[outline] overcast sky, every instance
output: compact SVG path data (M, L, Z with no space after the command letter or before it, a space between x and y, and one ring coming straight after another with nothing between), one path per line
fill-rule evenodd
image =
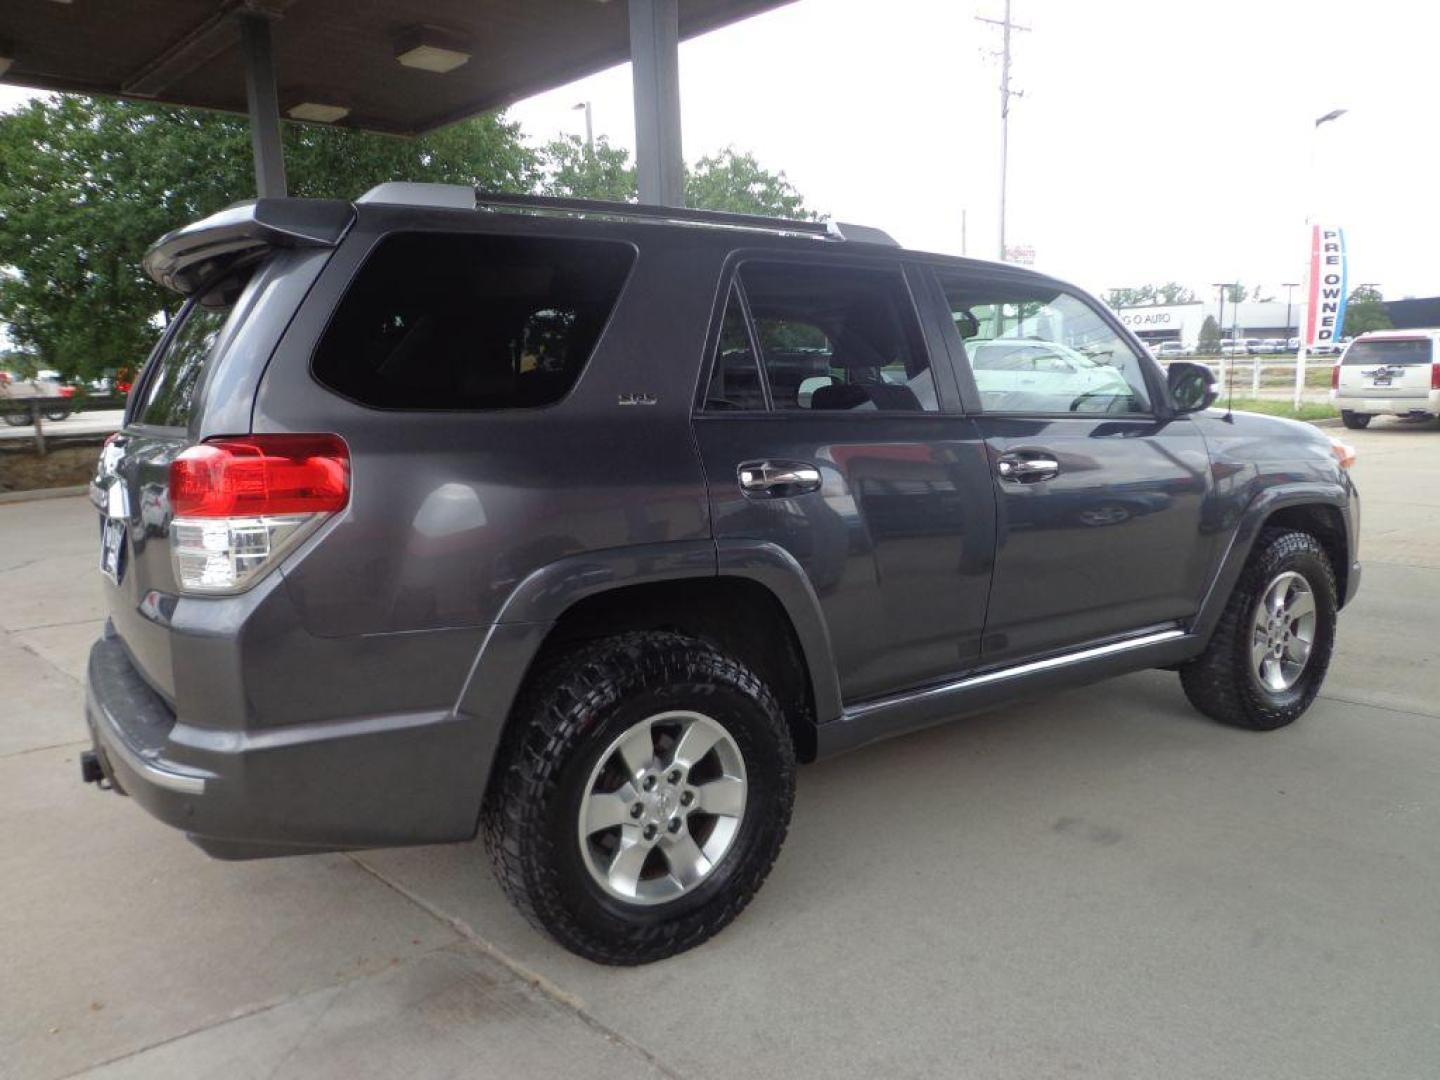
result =
M1305 0L1014 0L1013 19L1033 29L1015 36L1013 81L1025 96L1012 105L1009 241L1034 246L1037 266L1095 290L1174 279L1196 286L1227 279L1274 286L1303 274L1307 201L1346 228L1353 282L1379 282L1388 296L1440 294L1435 125L1440 96L1440 5L1409 0ZM882 226L909 246L960 253L962 209L968 211L968 254L994 258L997 242L999 33L973 17L1000 14L1004 0L800 0L786 7L683 44L679 60L686 159L732 145L787 173L810 207L838 219ZM510 111L534 141L584 129L578 101L593 101L596 132L633 149L629 67L623 66L520 103ZM1312 119L1334 108L1349 108L1347 116L1316 131ZM0 87L0 108L18 95Z

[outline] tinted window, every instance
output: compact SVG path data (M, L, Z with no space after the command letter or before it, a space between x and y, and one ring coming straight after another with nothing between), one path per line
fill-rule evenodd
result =
M935 387L905 280L899 271L766 263L745 263L740 274L754 325L774 409L937 411Z
M706 393L705 408L712 411L739 410L763 410L765 406L764 392L738 292L732 287L728 300L711 379Z
M164 350L156 359L142 390L143 398L133 413L135 420L143 424L166 427L185 427L189 423L202 376L211 357L215 343L231 311L231 307L215 308L191 304L182 316L182 320Z
M463 410L539 406L557 401L572 388L595 346L616 301L634 256L629 246L605 242L474 235L404 234L387 237L371 255L341 304L316 353L313 371L324 384L362 403L382 408Z
M1432 347L1430 339L1406 339L1359 341L1352 343L1344 355L1343 362L1344 366L1389 364L1404 365L1420 365L1432 363Z
M1010 283L990 285L940 273L940 278L985 411L1016 413L1140 413L1150 409L1141 357L1085 301L1052 287Z

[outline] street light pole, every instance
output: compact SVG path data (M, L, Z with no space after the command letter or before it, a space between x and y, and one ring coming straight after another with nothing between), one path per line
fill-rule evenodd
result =
M1337 120L1349 110L1341 109L1332 110L1314 120L1310 143L1309 188L1307 203L1313 204L1315 200L1316 144L1319 129L1325 124ZM1298 413L1301 407L1305 380L1305 373L1308 351L1308 332L1300 334L1301 340L1297 354L1293 402L1294 409ZM1302 311L1309 313L1309 292L1316 288L1311 272L1307 268L1306 285L1307 295L1303 298ZM1313 205L1307 205L1306 224L1310 224L1315 209ZM1308 317L1302 317L1302 323L1308 328Z
M588 100L572 106L572 111L584 109L585 123L585 135L587 151L593 154L594 146L593 133L592 102Z

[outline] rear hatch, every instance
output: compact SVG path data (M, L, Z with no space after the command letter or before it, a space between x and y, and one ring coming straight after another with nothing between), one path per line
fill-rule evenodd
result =
M148 253L144 266L154 279L185 297L183 305L165 330L130 392L122 430L104 445L90 491L97 510L97 558L112 623L141 675L173 706L174 690L169 623L180 594L172 561L170 465L184 450L216 434L248 434L254 390L281 330L354 217L349 203L291 200L262 200L233 207L164 237Z
M1379 400L1406 397L1426 397L1432 385L1433 343L1428 335L1398 335L1359 339L1349 345L1340 362L1337 388L1342 396Z

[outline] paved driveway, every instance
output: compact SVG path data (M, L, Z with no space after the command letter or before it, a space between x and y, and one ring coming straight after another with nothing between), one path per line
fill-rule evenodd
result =
M101 625L93 572L95 527L79 498L0 507L0 1051L0 1077L193 1077L851 1077L1424 1078L1440 1070L1440 430L1380 422L1354 434L1365 515L1363 591L1341 620L1340 644L1325 695L1296 727L1266 736L1223 729L1189 711L1173 675L1152 671L963 721L802 770L793 833L770 881L740 921L697 952L639 970L607 970L573 958L528 929L502 899L477 844L232 864L211 861L127 801L78 784L82 658Z

